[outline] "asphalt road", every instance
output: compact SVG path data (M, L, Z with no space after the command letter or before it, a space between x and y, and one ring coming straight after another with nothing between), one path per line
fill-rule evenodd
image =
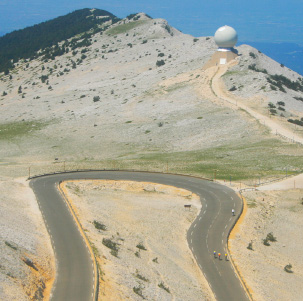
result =
M31 180L30 184L36 195L42 213L52 240L56 258L57 270L55 285L53 289L52 300L92 300L94 278L92 260L83 240L69 211L56 188L59 181L77 179L98 179L144 181L164 184L187 189L199 195L202 203L202 210L190 228L187 235L189 245L217 300L231 300L235 301L249 300L229 260L225 260L224 255L226 251L227 237L236 217L240 213L242 206L242 200L230 189L216 183L192 177L164 174L137 172L107 171L83 172L58 174L40 177ZM220 260L212 255L214 251L222 253ZM236 216L232 216L232 209L235 209Z

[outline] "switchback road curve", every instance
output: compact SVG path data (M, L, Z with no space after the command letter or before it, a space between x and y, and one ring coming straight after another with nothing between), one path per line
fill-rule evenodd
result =
M58 190L59 181L86 179L126 180L151 182L183 188L191 191L199 196L202 204L202 209L189 230L187 236L189 245L217 300L240 301L249 299L229 260L225 260L224 255L227 249L227 238L230 230L234 224L236 217L231 215L233 208L238 216L242 208L242 200L236 195L234 191L224 186L209 181L187 176L156 173L121 171L83 171L41 176L32 179L30 185L34 191L50 235L55 253L57 267L55 284L52 293L52 300L80 300L93 300L94 292L94 272L92 259L67 205L63 200ZM221 260L213 256L214 251L222 253Z

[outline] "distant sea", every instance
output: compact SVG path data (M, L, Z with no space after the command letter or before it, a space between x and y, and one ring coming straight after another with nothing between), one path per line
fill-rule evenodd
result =
M241 41L237 45L247 44L257 49L279 63L295 71L301 75L303 75L303 46L299 45L295 43L283 42L279 43L261 42L255 42Z

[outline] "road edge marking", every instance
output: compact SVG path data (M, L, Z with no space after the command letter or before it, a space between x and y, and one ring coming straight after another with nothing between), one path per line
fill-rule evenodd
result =
M247 209L247 204L246 199L242 196L241 191L238 195L242 201L242 206L240 214L230 230L229 231L227 237L227 253L230 259L231 265L233 266L235 273L238 277L242 286L244 289L247 295L249 300L252 301L254 300L252 296L252 294L250 290L238 268L232 257L231 252L229 246L229 238L235 234L236 230L236 226L240 226L239 225L243 220L245 216Z
M58 185L58 189L66 203L78 227L78 229L83 238L86 245L91 255L91 258L93 262L94 276L94 285L93 300L97 301L98 300L99 280L99 276L95 254L93 252L90 242L85 233L80 222L75 213L68 197L68 193L65 187L65 183L68 181L60 181Z

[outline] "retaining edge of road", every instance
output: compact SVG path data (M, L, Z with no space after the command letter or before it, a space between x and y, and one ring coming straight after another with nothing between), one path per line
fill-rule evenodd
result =
M229 238L231 233L235 227L241 217L244 210L245 205L246 207L246 202L244 197L242 196L241 189L239 192L239 195L242 201L242 204L240 214L238 215L229 231L227 237L227 252L230 259L230 261L246 293L250 301L253 301L253 298L251 293L246 283L239 270L232 257L229 247Z
M58 189L63 197L68 206L71 213L76 223L80 233L84 239L85 243L86 244L89 251L90 252L93 263L95 279L94 280L94 285L93 300L96 301L98 300L99 282L99 273L96 258L91 246L90 242L85 233L80 222L77 217L75 212L68 198L67 193L65 190L65 187L62 187L65 181L60 181L58 185Z

